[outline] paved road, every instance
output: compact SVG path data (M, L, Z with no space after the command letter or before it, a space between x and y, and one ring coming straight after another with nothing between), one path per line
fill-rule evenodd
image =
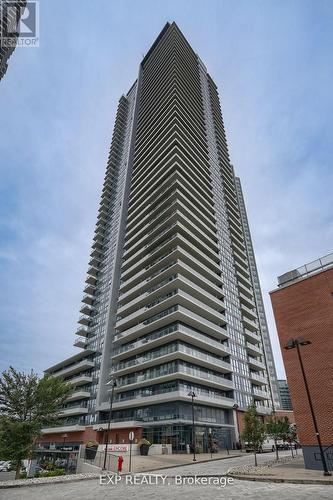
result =
M72 500L101 500L113 498L122 498L140 500L172 500L176 499L187 500L193 500L194 496L199 499L211 500L222 499L232 500L241 499L245 496L249 499L282 500L309 499L324 500L333 499L333 487L317 485L295 485L272 483L263 483L247 481L239 481L235 480L233 484L222 487L218 485L175 485L176 476L224 474L230 466L252 463L254 457L248 456L238 458L216 461L211 463L195 464L184 467L176 467L160 471L163 476L169 475L164 484L160 478L159 484L147 485L126 484L126 475L121 480L117 485L100 485L98 480L84 480L78 483L58 484L44 486L26 487L8 490L0 490L0 500L60 500L66 497ZM260 457L260 461L265 461L272 456L267 454L263 457ZM137 475L136 480L140 481L143 476ZM155 482L156 473L151 481Z
M1 470L0 475L0 482L5 481L10 481L14 479L15 479L15 471L3 472Z

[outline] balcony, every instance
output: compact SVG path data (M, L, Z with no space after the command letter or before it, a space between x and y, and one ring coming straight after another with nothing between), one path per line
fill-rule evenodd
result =
M239 290L240 291L249 298L249 299L254 300L254 297L252 287L245 285L240 281L238 279L237 284L237 286Z
M99 269L93 266L92 266L88 269L87 274L96 278L99 272Z
M133 360L120 362L113 366L112 372L117 374L117 377L137 370L138 368L143 369L178 359L192 363L223 373L229 373L232 371L230 363L222 360L208 353L201 352L194 348L190 348L180 343L174 346L174 350L167 353L147 353L149 352L144 353Z
M166 382L174 380L179 380L187 381L220 389L224 389L231 390L235 388L232 381L224 377L214 375L209 373L205 373L201 370L196 370L189 368L180 367L173 372L163 373L159 376L154 376L137 375L133 377L127 382L125 382L117 387L117 392L143 387L153 383L154 384Z
M248 342L246 342L246 346L247 352L254 355L254 356L259 355L263 355L263 351L262 351L261 347L255 345Z
M248 362L249 366L253 368L253 367L259 369L264 370L265 368L265 364L258 359L254 357L250 356L248 356Z
M177 243L182 241L182 247L183 247L197 258L201 259L206 266L218 272L220 272L218 253L216 253L204 243L191 231L183 224L179 220L159 234L144 247L138 248L136 252L130 255L128 250L124 255L126 265L123 266L123 274L124 276L130 269L134 271L142 259L150 259L153 257L149 257L161 246L165 246L166 240L177 237ZM154 243L157 243L154 249Z
M149 395L139 394L132 398L118 400L114 402L113 406L115 409L119 409L133 407L137 407L168 402L180 401L189 402L188 391L180 390L174 390L172 391ZM234 400L230 398L216 395L206 395L196 391L197 396L194 401L199 404L203 404L216 407L227 408L233 408Z
M268 380L267 379L264 375L260 375L259 373L253 372L250 371L250 378L253 384L260 385L266 385L268 384Z
M83 337L87 338L89 334L89 329L84 327L85 326L81 326L76 330L75 334Z
M76 340L73 345L76 347L84 349L85 348L87 344L86 345L86 340L82 338L81 338L77 340Z
M245 327L244 330L245 337L248 342L249 339L251 343L252 342L261 344L261 336L254 332L255 331L247 330Z
M256 403L256 408L258 413L267 415L271 413L272 412L272 408L263 405L257 404Z
M82 314L91 316L91 314L94 310L94 308L92 307L90 307L86 304L85 304L81 307L80 311Z
M236 270L237 280L244 284L246 286L252 289L252 285L251 281L247 278L237 269Z
M86 279L85 282L86 283L95 287L97 283L97 279L92 276L89 275Z
M139 288L142 293L131 301L121 305L118 309L118 314L124 315L128 315L134 312L147 303L162 294L167 293L173 289L178 288L196 298L214 309L219 310L225 309L225 305L221 299L216 297L216 293L220 298L222 295L222 290L211 283L203 277L193 271L194 275L192 274L192 270L187 266L178 262L171 274L159 280L155 280L157 284L147 281ZM198 285L181 274L184 270L191 272L191 277L195 278ZM121 303L123 303L123 297L121 297ZM204 289L199 285L204 285Z
M78 386L87 384L92 382L92 377L84 374L83 375L79 375L68 380L66 381L69 383L73 385L74 386Z
M133 325L141 322L146 318L148 319L163 310L177 304L184 306L190 310L195 310L197 314L208 320L214 323L226 324L226 317L220 312L207 305L207 304L184 291L176 288L175 282L171 282L174 286L176 293L174 293L170 296L162 299L150 308L146 306L136 310L135 312L121 319L116 322L116 329L122 331L132 327ZM221 302L220 306L221 310L225 308Z
M254 399L265 400L270 398L269 392L261 390L253 387L252 390L253 396L254 394Z
M99 268L97 267L99 266L101 262L101 258L97 257L92 257L90 261L89 260L89 265L95 268Z
M255 309L256 306L254 300L248 297L240 291L239 292L239 296L241 304L242 306L242 304L251 309Z
M244 316L243 315L242 320L244 325L247 330L254 331L254 332L258 331L259 326L258 325L255 321L253 321L248 318Z
M81 425L75 424L77 425L63 425L54 427L44 428L41 431L43 435L45 434L58 433L77 432L81 432L85 431L85 425Z
M82 300L82 301L84 304L92 306L90 305L92 305L94 301L94 297L91 296L91 295L85 294ZM81 312L83 312L82 310Z
M75 407L66 408L62 410L61 409L60 417L80 415L84 415L88 413L88 408L86 407L77 406Z
M54 377L66 377L93 368L95 365L93 361L90 361L85 359L79 362L73 364L57 371L53 372L52 375Z
M248 267L240 263L238 259L235 259L235 266L237 271L238 269L240 273L249 279L250 279L250 273Z
M93 246L92 244L92 249L97 249L95 250L103 251L103 243L99 241L94 241Z
M66 400L68 402L82 400L90 398L90 393L89 391L81 390L76 390L78 391L74 391Z
M84 290L84 293L90 295L94 295L95 291L96 291L96 287L92 285L87 285Z
M196 329L220 340L224 340L230 338L226 330L220 326L204 318L182 306L176 306L176 308L165 314L162 312L160 317L155 320L148 323L142 322L128 329L123 333L116 334L115 339L115 343L119 340L126 342L143 335L151 331L159 328L175 321L182 321Z
M250 319L251 320L256 321L257 317L256 310L252 309L249 308L242 303L241 304L241 308L243 315Z
M228 346L194 330L184 325L178 325L177 329L173 329L165 328L160 331L160 335L150 339L148 333L148 336L130 344L126 344L118 347L113 351L113 360L119 360L129 355L138 354L147 350L148 348L151 349L172 341L173 340L183 340L188 342L193 345L203 349L209 349L209 351L224 357L230 354L230 350Z
M79 324L87 326L90 324L90 318L85 315L84 315L80 316L80 317L78 321Z

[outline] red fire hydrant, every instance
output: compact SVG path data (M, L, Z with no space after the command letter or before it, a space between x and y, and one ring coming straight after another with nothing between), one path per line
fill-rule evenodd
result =
M118 472L122 472L123 462L124 460L122 456L119 456L118 459Z

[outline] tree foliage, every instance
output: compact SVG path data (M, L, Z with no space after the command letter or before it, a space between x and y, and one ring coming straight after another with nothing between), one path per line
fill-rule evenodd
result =
M54 378L47 375L42 378L32 371L27 374L18 371L11 367L0 376L0 458L10 460L16 465L18 474L21 460L28 457L35 440L43 427L56 424L62 407L72 390L72 386L58 378Z
M278 417L274 414L266 421L266 431L267 435L273 439L275 443L275 448L277 460L279 459L279 456L277 442L279 440L286 441L289 431L290 424L288 418L289 417Z
M257 459L256 454L260 449L264 441L266 436L265 427L264 423L258 415L255 405L250 405L248 409L244 416L244 429L242 434L242 438L254 451L255 465L257 465Z
M57 420L60 409L73 388L59 378L54 378L48 375L40 379L37 374L32 371L28 374L16 371L12 366L8 371L4 371L0 380L0 414L15 422L33 422L42 426L49 425L53 423Z
M12 421L6 417L1 417L0 422L0 455L2 459L11 461L16 467L17 471L17 476L18 478L21 461L29 456L31 452L35 437L37 437L40 431L39 427L31 422L26 422Z

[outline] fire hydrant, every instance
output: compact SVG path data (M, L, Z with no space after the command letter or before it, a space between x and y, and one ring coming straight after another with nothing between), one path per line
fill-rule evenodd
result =
M119 456L118 459L118 473L122 472L123 462L124 460L122 456Z

